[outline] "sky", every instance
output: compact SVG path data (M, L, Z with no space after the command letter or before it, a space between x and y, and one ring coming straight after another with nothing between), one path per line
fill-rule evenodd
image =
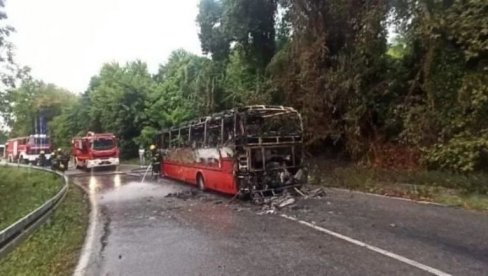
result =
M11 39L15 46L16 61L21 65L31 67L33 77L59 86L77 93L85 92L91 77L97 74L104 63L115 62L123 63L138 59L147 63L151 72L155 73L161 63L165 62L172 51L181 48L196 54L201 54L197 25L195 20L198 12L198 0L42 0L6 0L6 10L9 24L17 30Z

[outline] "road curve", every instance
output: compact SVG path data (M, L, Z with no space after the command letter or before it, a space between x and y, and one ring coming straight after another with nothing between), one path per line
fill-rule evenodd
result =
M80 271L80 275L433 275L484 275L488 270L488 215L457 209L422 204L336 190L327 190L327 196L321 199L301 199L295 206L281 210L278 214L260 215L257 208L246 203L236 203L228 204L229 198L208 194L185 197L166 196L175 193L192 191L191 187L168 180L140 183L140 178L123 175L82 175L71 178L75 183L82 186L89 193L97 213L93 219L90 243L82 259L86 260ZM378 248L388 254L381 254L371 248Z

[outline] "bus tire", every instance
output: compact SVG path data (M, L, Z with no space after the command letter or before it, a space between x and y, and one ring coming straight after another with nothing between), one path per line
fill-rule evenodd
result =
M203 177L201 173L198 173L197 176L197 184L198 188L202 191L206 191L205 182Z

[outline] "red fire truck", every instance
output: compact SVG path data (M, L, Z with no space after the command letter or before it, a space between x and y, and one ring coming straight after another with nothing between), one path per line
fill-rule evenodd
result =
M250 195L254 198L262 196L264 192L285 190L290 187L298 187L306 183L307 176L304 169L303 154L302 122L300 114L294 108L279 106L264 106L260 105L234 109L193 120L163 131L158 140L163 152L163 156L161 164L161 175L193 184L203 190L208 189L228 194Z
M49 138L46 134L35 134L28 136L8 139L5 145L4 158L9 162L34 163L38 160L40 152L44 151L46 158L50 158L50 147L51 149Z
M72 139L72 150L73 162L76 168L81 169L90 169L100 167L109 167L116 168L119 164L119 151L116 137L111 133L100 133L88 132L85 137L76 137Z

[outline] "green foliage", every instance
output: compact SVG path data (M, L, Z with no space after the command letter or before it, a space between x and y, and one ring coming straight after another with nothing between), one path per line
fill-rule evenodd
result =
M3 144L7 141L8 137L8 133L6 131L0 130L0 144Z
M265 89L266 89L265 77L263 72L256 70L256 67L248 63L244 51L242 47L235 47L232 51L226 70L226 77L223 85L226 92L224 102L227 106L231 107L248 104L262 104L270 101L266 97Z
M73 186L68 191L64 200L52 215L49 220L13 251L0 261L0 275L71 275L76 267L83 244L86 231L88 224L88 199L84 193L80 188Z
M12 26L4 23L7 18L7 15L5 11L5 0L0 0L0 22L3 22L0 26L0 82L3 83L0 95L0 99L6 94L3 88L10 88L15 86L15 81L17 80L18 76L22 74L23 69L18 68L14 61L14 57L13 50L14 46L9 40L10 34L16 31Z
M222 25L228 37L233 41L237 42L242 48L248 62L258 69L263 70L272 58L275 51L275 15L277 7L276 0L248 0L244 1L238 0L228 0L223 2L224 4Z
M212 59L220 61L226 59L229 53L230 47L230 40L225 33L221 24L223 11L223 5L221 1L215 0L201 0L199 6L199 13L197 17L197 21L200 27L200 31L199 36L201 43L202 50L205 54L210 53L212 54Z
M274 58L268 69L272 74L273 84L278 86L277 90L285 94L286 103L298 107L303 114L307 141L312 145L328 139L336 141L342 140L351 154L358 156L364 153L375 131L376 121L389 103L384 102L386 83L382 77L386 71L385 53L386 49L385 29L383 24L386 13L385 6L373 4L338 1L315 1L301 0L290 2L290 10L291 22L294 27L289 49L285 48Z
M37 208L59 191L62 183L60 178L49 173L33 170L21 169L6 167L0 167L0 198L3 198L0 202L0 229L3 229Z
M230 52L230 47L231 43L236 43L241 46L247 62L259 70L263 71L275 53L275 15L277 7L276 0L226 0L222 1L208 0L202 0L199 5L200 11L197 18L200 28L200 39L204 53L211 53L214 60L219 61L226 60Z
M136 156L138 147L133 140L141 134L141 130L147 120L147 117L144 111L147 98L155 88L154 82L150 74L148 73L146 64L139 61L128 63L124 68L117 64L106 64L101 70L99 75L93 79L90 87L87 92L90 102L89 111L89 117L94 128L93 131L104 132L112 132L120 139L121 155L123 158Z
M48 84L28 78L23 80L19 88L10 91L7 98L8 102L8 113L4 119L8 125L12 128L10 136L15 137L34 133L34 122L36 117L39 113L43 114L47 121L51 121L55 117L59 115L64 107L73 104L76 100L76 96L68 91L57 87L52 84Z
M424 158L427 168L434 169L448 170L462 173L470 173L479 170L486 170L486 166L488 165L488 135L486 134L479 137L473 136L461 136L453 138L446 144L438 144L426 151Z
M486 65L488 59L486 47L488 24L486 17L488 4L483 1L458 1L438 2L420 1L418 9L410 6L413 23L404 30L411 46L405 58L410 63L405 65L411 67L410 87L406 89L404 102L398 106L400 117L404 127L399 136L403 141L425 148L425 164L430 167L463 172L469 172L482 169L482 154L484 150L486 138L479 134L488 131L486 122L488 91L486 85L488 80Z
M77 101L64 107L61 114L53 118L53 120L49 123L50 135L52 141L54 145L59 145L57 146L67 148L71 146L71 138L78 136L82 136L86 134L87 130L93 129L90 125L90 119L89 115L90 99L86 93L80 97L76 97Z
M177 50L172 53L167 63L161 67L156 77L157 83L154 91L150 94L146 103L146 113L150 119L150 126L158 129L175 125L185 120L215 109L215 96L218 92L216 85L216 77L211 75L212 65L208 59L191 54L183 50Z

